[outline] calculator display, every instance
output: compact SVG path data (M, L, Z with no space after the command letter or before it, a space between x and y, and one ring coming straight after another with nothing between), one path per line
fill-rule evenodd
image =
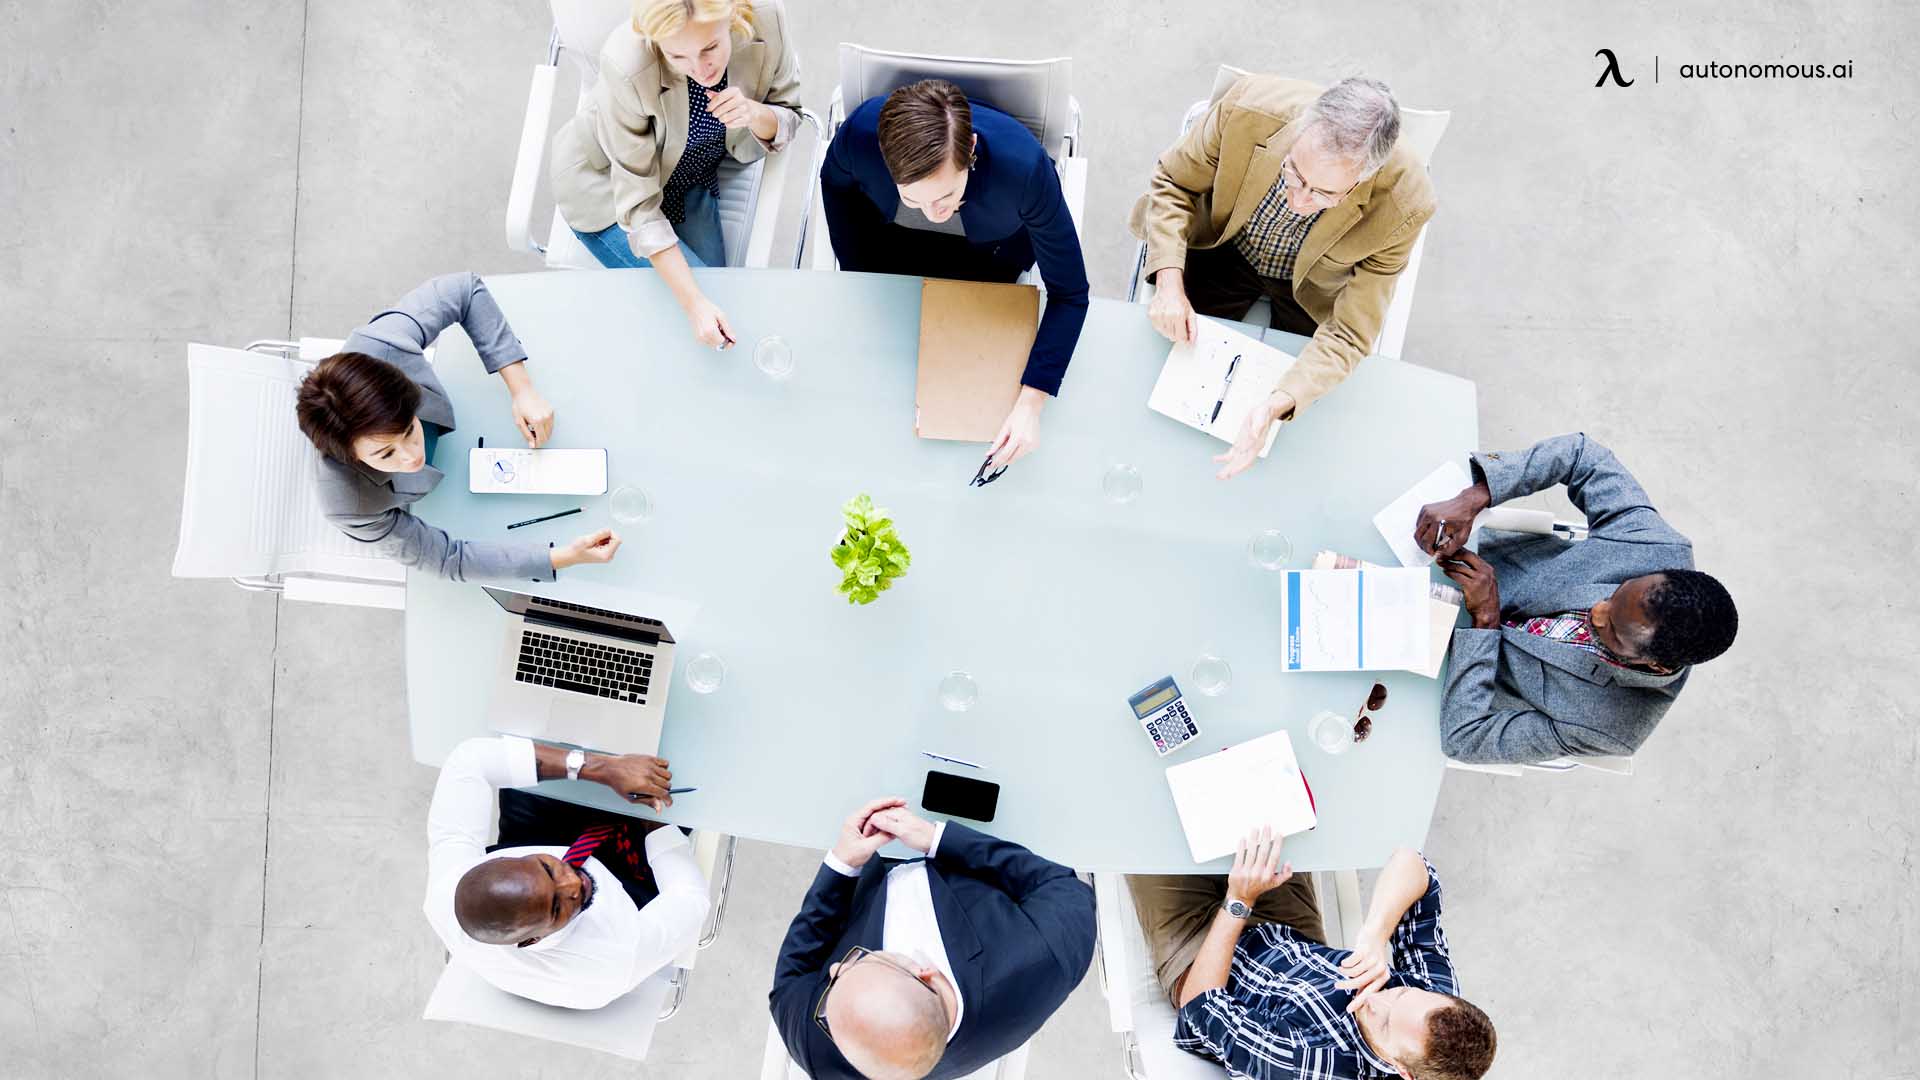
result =
M1177 696L1177 688L1168 686L1157 693L1135 704L1134 708L1138 716L1143 718L1173 699Z

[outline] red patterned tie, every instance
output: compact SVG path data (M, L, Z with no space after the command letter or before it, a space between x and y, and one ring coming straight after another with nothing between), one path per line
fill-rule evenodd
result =
M638 879L646 877L646 868L631 840L629 829L611 824L591 826L575 840L563 857L563 861L575 867L583 866L586 861L605 840L612 839L615 853L629 876Z

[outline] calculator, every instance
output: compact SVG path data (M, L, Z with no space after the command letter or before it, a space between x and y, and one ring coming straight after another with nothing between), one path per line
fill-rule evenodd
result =
M1186 707L1181 691L1172 677L1168 676L1153 683L1129 697L1128 702L1144 730L1153 742L1158 754L1163 757L1177 750L1199 735L1199 728Z

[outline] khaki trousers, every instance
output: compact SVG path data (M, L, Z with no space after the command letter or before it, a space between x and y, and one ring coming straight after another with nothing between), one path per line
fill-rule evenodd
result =
M1175 1001L1177 987L1196 957L1211 921L1226 897L1227 877L1208 875L1127 875L1127 883L1154 963L1156 979L1170 1001ZM1325 931L1309 873L1296 873L1284 884L1263 894L1255 904L1248 924L1273 923L1284 925L1318 943L1325 944Z

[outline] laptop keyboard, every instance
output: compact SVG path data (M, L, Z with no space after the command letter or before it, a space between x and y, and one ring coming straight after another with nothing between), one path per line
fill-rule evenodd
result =
M515 677L517 681L638 704L646 704L652 669L652 654L588 641L524 630Z

